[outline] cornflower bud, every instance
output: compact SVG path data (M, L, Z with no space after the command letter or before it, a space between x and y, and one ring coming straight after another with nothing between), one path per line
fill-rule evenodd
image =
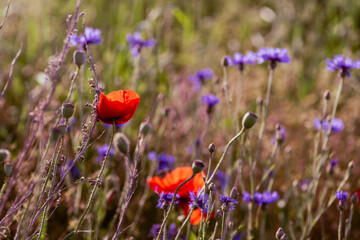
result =
M239 193L237 188L235 187L233 187L230 193L230 197L233 199L237 199L239 197Z
M284 234L284 232L282 228L280 227L277 231L275 235L276 239L280 240L281 238Z
M221 65L224 67L228 67L229 65L228 57L226 56L224 56L221 61Z
M214 153L216 149L214 142L213 144L212 142L209 146L209 151L210 153Z
M328 101L329 99L330 101L331 95L329 90L326 90L324 93L323 98L324 96L324 99Z
M357 204L359 201L359 197L356 191L351 197L350 200L352 204Z

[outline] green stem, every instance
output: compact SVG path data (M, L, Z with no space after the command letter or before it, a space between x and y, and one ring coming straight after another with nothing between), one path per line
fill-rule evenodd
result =
M347 225L345 231L345 238L343 239L348 240L349 238L349 236L351 228L351 224L354 212L355 204L352 203L350 209L350 213Z
M175 238L175 240L179 240L178 239L180 236L181 232L185 226L189 221L192 213L194 209L195 208L191 208L188 213L188 215L184 221L179 229Z
M106 164L109 156L109 153L113 143L113 138L115 133L116 127L115 123L115 119L113 119L113 126L112 133L110 138L109 147L107 151L106 155L103 161L100 172L98 174L97 178L90 196L88 202L87 206L80 219L74 233L73 238L74 239L75 239L79 230L79 228L82 222L90 209L92 203L94 199L95 194L97 189L103 173L105 169Z
M338 234L338 240L341 240L341 235L342 225L343 215L343 211L340 210L339 219Z
M5 183L3 185L1 189L0 196L0 203L2 198L2 197L5 191L5 190L7 187L9 181L9 177L6 177Z
M226 236L224 235L225 225L226 213L224 210L222 216L221 232L221 239L224 240L225 240Z

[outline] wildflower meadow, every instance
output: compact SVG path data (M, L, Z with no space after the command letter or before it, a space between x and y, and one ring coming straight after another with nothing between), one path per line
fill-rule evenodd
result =
M360 1L287 1L243 0L206 1L152 0L120 1L90 0L46 1L4 0L0 2L0 225L0 239L72 239L235 240L269 239L286 240L331 239L344 240L360 239Z

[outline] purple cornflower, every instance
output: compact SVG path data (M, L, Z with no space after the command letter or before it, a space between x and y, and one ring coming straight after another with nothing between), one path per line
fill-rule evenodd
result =
M221 189L224 189L226 185L227 181L227 177L225 172L220 170L218 170L215 175L213 180L216 186L220 186ZM209 174L212 175L212 174L213 173Z
M342 120L337 118L334 118L331 125L331 131L337 133L337 132L341 132L344 128L344 124ZM316 130L320 130L320 125L323 127L321 127L323 131L326 131L328 129L329 123L328 121L324 120L323 119L322 123L319 118L316 118L314 121L314 129ZM321 124L319 123L321 122Z
M243 195L242 198L244 202L250 202L252 199L251 194L249 192L245 191L243 191L242 194Z
M276 191L272 192L268 191L266 191L262 193L256 192L254 195L254 199L255 203L256 203L260 206L267 204L270 204L278 200L279 198L279 196L277 192Z
M311 183L311 180L309 179L304 179L298 183L298 186L301 191L306 192Z
M155 39L145 40L144 40L141 38L141 34L138 32L136 32L132 34L127 34L126 37L127 40L130 45L130 51L134 58L138 57L138 55L143 47L151 47L155 45L156 41Z
M209 208L207 201L208 201L208 196L209 195L205 194L205 201L204 198L204 194L201 194L201 195L197 197L193 191L190 191L189 194L190 199L189 203L189 207L191 208L195 206L196 207L200 209L202 211L204 208L204 213L207 213L208 208L210 211L212 204ZM196 209L195 207L194 209Z
M148 159L151 161L153 161L157 159L157 153L154 151L152 151L148 153Z
M282 143L286 140L286 130L281 124L280 126L279 134L278 138L279 136L278 140L281 144ZM276 132L274 137L273 135L273 139L272 137L271 141L274 146L277 140L276 137Z
M329 57L326 61L327 63L327 69L330 71L334 71L339 70L340 72L343 77L348 76L346 77L351 77L350 70L351 69L356 68L354 69L359 69L360 67L360 60L354 61L354 62L348 57L345 58L344 55L335 55L332 61Z
M229 56L226 57L230 66L238 66L240 70L243 70L245 64L249 64L253 65L255 64L257 60L257 56L254 52L250 51L249 51L244 55L243 55L239 53L235 53L232 58Z
M157 171L158 173L165 170L172 170L174 168L175 158L174 156L167 154L163 153L158 156L158 167Z
M273 48L269 48L263 47L262 49L261 47L257 53L258 59L258 63L260 64L266 61L269 61L275 65L276 68L276 62L286 63L290 63L291 58L288 56L288 52L287 49Z
M235 205L239 203L238 202L236 199L232 199L231 196L226 196L225 194L221 194L220 197L221 202L222 200L222 206L221 206L223 210L224 211L233 210L235 209Z
M206 80L210 80L212 79L214 75L212 70L211 68L207 68L205 69L197 70L195 74L196 75L190 75L188 79L193 85L194 92L195 91L199 91L202 85Z
M348 196L348 192L344 192L340 190L341 191L337 191L335 195L336 195L336 198L341 202L338 204L344 205Z
M80 178L80 172L78 168L74 165L71 169L70 171L70 175L72 179L76 180ZM59 172L61 176L62 176L67 169L67 168L71 166L72 162L73 161L68 161L65 165L60 168L59 167Z
M105 144L97 148L98 153L99 155L97 159L97 162L101 160L101 159L106 157L106 154L109 148L109 145L107 144ZM109 156L113 156L115 152L114 148L112 146L109 152Z
M233 240L240 240L247 235L246 234L245 232L240 232L236 234L232 239Z
M155 191L159 196L158 203L158 205L156 207L163 209L168 209L168 208L170 205L174 196L174 193L166 192L164 192L158 193L157 188L156 186ZM180 197L180 195L178 193L176 196L176 199L179 199ZM179 202L179 200L175 200L175 202L173 203L178 204Z
M95 44L100 44L102 41L101 34L101 30L92 28L90 27L86 27L84 31L84 34L79 35L79 37L75 34L71 35L70 40L71 45L74 46L81 45L84 49L86 45Z
M167 233L167 239L174 239L177 234L178 230L175 223L171 223L169 226ZM161 227L161 224L154 224L151 229L149 233L148 237L156 238L157 237Z
M338 163L338 158L334 158L336 159L331 159L329 163L329 164L333 169Z
M214 107L218 102L219 104L220 99L214 95L213 94L209 94L207 95L203 95L202 98L202 102L207 104L209 108L210 108Z

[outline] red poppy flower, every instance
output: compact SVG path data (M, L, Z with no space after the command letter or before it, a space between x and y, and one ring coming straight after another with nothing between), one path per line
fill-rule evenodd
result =
M155 191L156 187L159 193L164 192L169 192L174 193L177 187L183 182L191 176L193 172L191 167L179 167L174 170L168 174L163 178L158 177L156 176L148 180L147 182L152 190ZM185 215L188 215L189 209L188 203L189 201L189 192L191 191L196 194L204 185L204 182L199 172L195 177L180 188L178 192L179 196L180 196L179 207L184 211ZM201 212L200 208L193 211L189 222L193 225L199 225L201 218Z
M108 124L112 124L114 118L116 120L114 124L121 124L125 123L131 119L135 112L139 103L140 98L136 92L132 90L119 90L110 93L106 95L102 92L100 96L98 108L97 110L98 114L98 119L103 122Z

